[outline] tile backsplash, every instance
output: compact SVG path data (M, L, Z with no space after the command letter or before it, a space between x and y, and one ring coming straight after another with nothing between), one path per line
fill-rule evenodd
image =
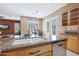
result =
M70 26L70 30L78 30L78 26Z
M77 25L73 26L66 26L62 27L62 31L60 32L64 33L66 31L71 31L69 30L73 31L71 30L75 31L79 30Z

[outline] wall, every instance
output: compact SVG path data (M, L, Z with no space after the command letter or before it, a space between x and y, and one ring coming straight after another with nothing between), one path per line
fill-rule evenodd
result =
M15 21L7 19L0 19L0 24L8 24L9 28L7 30L3 30L1 28L0 31L4 34L13 34L14 32L14 23L18 23L20 21Z
M42 20L38 18L29 17L25 16L21 16L20 21L21 19L21 35L25 35L24 34L28 33L27 21L30 20L38 20L39 22L39 30L43 30L42 29L41 25L42 26L41 22L42 24Z
M49 18L45 18L45 19L43 19L43 23L42 24L43 26L42 26L43 34L45 38L49 38L49 36L51 34L55 35L56 34L56 35L59 35L59 30L60 29L59 26L62 25L60 24L60 18L59 18L59 15L57 15ZM49 22L49 27L47 26L47 22ZM49 32L47 32L47 29L49 28ZM54 28L54 26L57 26ZM55 20L55 22L53 22ZM54 24L52 25L52 24ZM53 25L55 25L53 26ZM52 23L53 22L53 23Z
M46 39L48 35L47 34L47 19L43 19L42 23L42 27L43 35Z
M47 20L49 20L50 22L51 18L52 18L58 15L59 17L59 21L60 23L59 28L59 32L57 33L62 33L64 31L62 25L62 20L61 15L63 12L68 10L74 7L79 6L79 4L75 3L70 3L72 4L69 4L54 12L50 14L44 18L43 17L43 22L42 29L44 33L44 37L48 38L47 27Z

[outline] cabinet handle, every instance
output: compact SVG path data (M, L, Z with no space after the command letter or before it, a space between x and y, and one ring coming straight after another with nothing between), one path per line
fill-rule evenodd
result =
M63 46L63 44L59 44L58 46Z
M40 52L41 51L37 51L33 52L29 52L29 54L35 54Z

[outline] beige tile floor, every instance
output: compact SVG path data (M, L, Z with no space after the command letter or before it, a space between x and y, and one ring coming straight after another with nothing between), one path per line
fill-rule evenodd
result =
M66 56L79 56L79 55L68 50L66 50Z

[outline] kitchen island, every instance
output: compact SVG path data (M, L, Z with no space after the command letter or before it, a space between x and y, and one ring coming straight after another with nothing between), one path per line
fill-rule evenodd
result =
M64 52L66 52L66 45L67 37L63 36L59 37L61 36L57 37L57 39L55 40L48 40L44 38L40 37L42 38L35 38L27 39L23 39L9 38L6 39L11 39L7 42L5 42L5 43L0 45L0 55L3 56L52 56L56 54L58 52L54 53L56 52L54 50L56 46L59 46L65 49ZM23 41L26 43L23 44L22 40ZM19 44L15 43L18 42ZM58 47L57 49L59 50ZM25 42L25 41L26 41L27 42ZM22 43L20 43L20 42L21 42ZM65 55L65 54L64 53L64 55Z

